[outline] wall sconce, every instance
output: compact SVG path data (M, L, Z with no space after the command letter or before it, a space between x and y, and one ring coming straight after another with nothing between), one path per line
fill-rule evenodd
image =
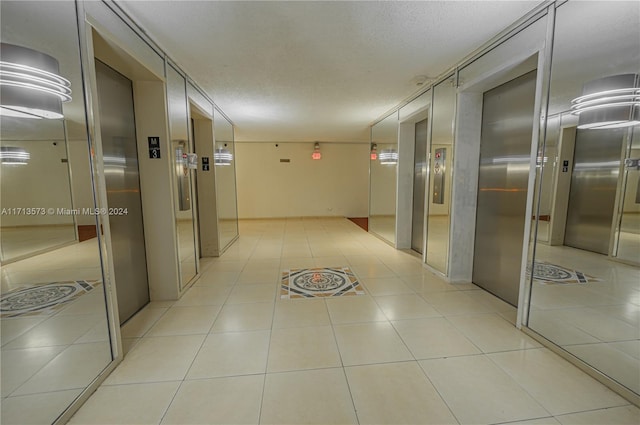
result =
M584 84L582 96L576 98L571 101L571 113L579 116L578 129L608 129L634 126L640 124L640 77L636 74L622 74L597 79Z
M228 149L224 148L216 148L214 152L214 164L216 165L227 166L231 165L233 159L233 155Z
M312 154L312 159L315 160L320 160L322 157L322 155L320 151L320 147L318 142L315 142L314 146L314 150Z
M381 150L378 156L381 164L386 165L393 165L397 164L398 160L398 154L396 150L391 148L386 148Z
M59 75L59 65L57 60L51 56L28 48L1 42L0 49L0 115L13 117L58 119L63 118L62 107L62 102L67 102L71 100L70 82Z
M30 158L30 154L23 148L3 146L0 149L0 163L4 165L27 165Z
M373 161L377 160L378 156L377 151L377 144L373 143L371 145L370 155L370 159Z

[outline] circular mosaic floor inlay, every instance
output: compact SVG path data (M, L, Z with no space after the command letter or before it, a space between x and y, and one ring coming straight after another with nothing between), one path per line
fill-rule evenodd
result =
M311 291L325 291L337 289L349 283L349 282L345 276L329 270L324 270L322 271L308 271L298 275L293 278L293 284L299 288Z
M3 296L0 300L0 312L7 312L32 311L43 309L59 303L70 297L80 289L74 284L58 284L56 285L48 285L40 287L33 287L22 290Z
M549 264L543 264L535 263L534 268L534 278L544 279L559 280L568 279L572 277L571 273L557 266Z

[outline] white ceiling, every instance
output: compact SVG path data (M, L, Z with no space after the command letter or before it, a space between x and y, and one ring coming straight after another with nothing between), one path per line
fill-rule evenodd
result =
M506 1L317 2L117 1L214 100L236 125L236 141L369 141L369 124L419 89L414 80L418 75L437 76L537 5L541 1Z

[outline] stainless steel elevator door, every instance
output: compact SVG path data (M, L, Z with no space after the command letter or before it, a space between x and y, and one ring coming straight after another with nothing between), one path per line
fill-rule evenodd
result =
M473 282L514 306L518 304L519 283L524 232L530 155L532 136L535 95L536 71L532 71L485 93L483 99L483 107L475 239L473 273Z
M413 190L412 223L412 228L411 245L412 249L422 254L424 243L424 229L425 213L424 209L425 199L426 175L426 169L427 165L426 161L427 143L427 121L426 119L415 124L414 172Z
M102 62L95 60L99 103L101 134L108 207L119 213L109 215L109 220L120 323L123 323L149 302L149 293L140 189L133 100L132 82Z
M565 232L565 245L607 255L608 255L621 156L621 152L625 129L594 130L582 130L578 129L576 134L573 167Z

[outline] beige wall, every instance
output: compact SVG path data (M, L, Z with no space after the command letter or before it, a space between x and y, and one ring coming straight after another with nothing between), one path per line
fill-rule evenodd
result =
M366 217L368 213L368 186L369 144L337 143L320 143L322 160L312 160L313 143L243 142L236 142L238 201L239 218L322 216ZM281 163L279 159L289 159L290 163Z

